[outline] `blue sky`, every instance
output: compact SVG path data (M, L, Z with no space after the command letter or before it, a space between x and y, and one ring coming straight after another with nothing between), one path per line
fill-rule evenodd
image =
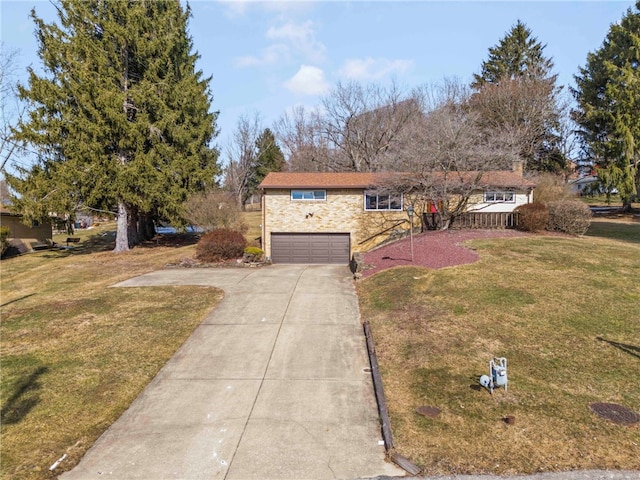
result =
M587 53L601 46L611 24L620 20L633 1L549 1L527 2L505 1L436 2L428 1L373 1L275 2L194 0L190 2L193 15L189 26L195 48L201 56L199 68L212 78L213 109L220 111L218 126L222 131L215 142L224 147L240 115L259 113L267 127L283 113L296 105L312 107L318 104L320 96L339 81L386 82L393 78L407 89L453 76L469 82L488 56L488 48L495 45L520 18L531 30L536 38L546 46L545 53L552 58L561 84L571 84L578 67L585 64ZM47 0L0 0L1 35L5 48L20 50L20 66L38 66L33 22L27 17L32 6L44 21L56 20L55 10Z

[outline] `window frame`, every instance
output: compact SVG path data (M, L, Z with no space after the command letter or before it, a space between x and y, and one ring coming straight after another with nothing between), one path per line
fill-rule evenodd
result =
M365 190L363 195L364 207L364 211L381 212L400 212L404 210L404 201L403 194L380 194L374 190ZM375 208L370 208L368 198L370 198L375 196ZM399 201L399 208L391 208L394 204L394 199ZM386 202L388 208L380 208L380 204ZM381 201L379 197L388 197Z
M492 190L484 192L484 203L516 203L516 192L513 190ZM488 199L489 195L493 195L493 199ZM508 196L512 197L509 199L506 197ZM498 198L499 195L502 198Z
M326 201L327 197L326 189L290 189L290 200L297 202L313 202ZM300 193L302 198L294 198L294 193ZM316 194L322 192L322 198L316 198ZM311 194L311 198L305 198L305 194Z

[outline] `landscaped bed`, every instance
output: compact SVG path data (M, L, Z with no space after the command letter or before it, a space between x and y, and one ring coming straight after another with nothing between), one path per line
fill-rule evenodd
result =
M468 240L479 239L524 237L526 233L514 230L495 229L497 230L458 230L432 231L414 235L413 242L413 259L411 251L411 238L406 238L367 252L363 255L365 267L362 273L365 278L380 271L397 266L420 266L435 269L472 263L478 260L478 254L462 243Z
M471 473L520 473L581 469L640 469L640 425L624 426L594 414L591 404L602 402L625 406L640 413L640 284L640 243L609 239L613 238L640 238L640 225L626 226L624 236L611 233L615 226L595 229L610 238L590 237L528 236L499 239L478 239L464 244L469 254L478 256L477 261L469 264L453 245L449 256L466 264L451 268L396 267L376 274L357 283L363 319L371 322L398 452L432 474ZM508 390L496 389L492 395L477 382L494 356L508 358ZM442 412L433 419L417 412L418 407L436 407ZM414 238L414 256L429 245L429 233L422 244ZM376 263L371 257L365 256L365 263ZM393 255L378 250L378 257ZM405 244L404 257L410 252Z

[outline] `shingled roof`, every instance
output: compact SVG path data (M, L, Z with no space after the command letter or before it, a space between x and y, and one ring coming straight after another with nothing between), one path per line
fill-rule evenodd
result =
M318 188L327 189L354 189L375 187L377 185L386 183L390 176L397 176L402 174L394 173L345 172L270 172L258 187L264 189L278 189L287 188L310 189ZM484 173L480 183L487 188L531 188L536 187L534 183L511 171L490 171ZM475 175L475 172L465 172L466 175Z
M264 179L259 187L264 189L287 188L367 188L380 183L386 174L367 173L357 172L342 172L338 173L334 172L270 172Z

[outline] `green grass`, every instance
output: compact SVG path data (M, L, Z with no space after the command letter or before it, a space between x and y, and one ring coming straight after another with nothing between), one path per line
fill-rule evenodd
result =
M85 452L110 424L118 418L221 298L221 292L215 289L198 287L109 288L115 283L162 267L166 264L193 255L193 245L179 246L168 239L161 245L149 244L118 255L112 253L113 234L102 235L114 227L108 225L95 230L77 232L84 242L70 250L40 252L1 261L2 299L0 331L0 346L2 353L2 370L0 403L2 411L1 476L6 479L52 478L73 467ZM53 474L48 467L65 453L69 456Z
M620 195L616 194L612 194L608 199L605 194L601 195L587 195L576 197L585 203L591 206L602 207L617 207L615 206L622 207L622 201ZM637 211L640 207L640 202L632 202L631 207Z
M627 215L620 218L593 218L590 227L586 233L587 236L620 240L633 243L640 243L640 216L636 219L632 216Z
M542 237L476 241L471 244L480 255L479 263L436 271L409 267L384 271L358 284L363 319L371 321L391 417L398 452L410 458L430 474L475 473L519 473L579 469L640 469L640 428L623 427L595 416L589 409L590 402L617 402L640 412L640 284L640 245L609 226L607 238L586 237L580 238ZM478 376L487 373L489 360L495 356L508 358L509 390L498 390L492 396L478 385ZM414 410L425 404L443 409L435 420L420 416ZM507 415L516 415L516 425L510 426L502 420Z

